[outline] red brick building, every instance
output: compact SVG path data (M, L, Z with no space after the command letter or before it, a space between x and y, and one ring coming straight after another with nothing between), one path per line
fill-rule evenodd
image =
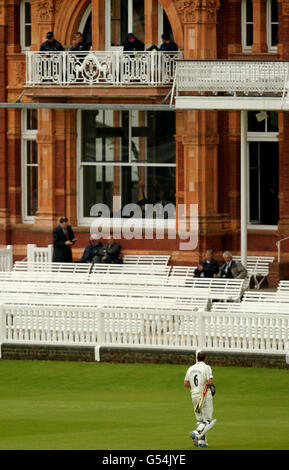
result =
M240 254L240 153L241 127L239 110L205 110L170 108L160 110L163 105L169 105L176 59L282 62L289 60L289 2L272 0L71 0L0 0L0 102L41 104L54 103L58 108L20 109L0 109L0 245L13 244L16 260L26 257L26 243L35 243L40 246L50 245L52 229L64 213L70 220L79 239L73 258L78 259L87 243L92 219L90 208L101 202L112 208L113 196L121 197L121 205L139 202L143 197L154 203L162 200L179 205L198 204L198 245L192 250L180 250L179 239L121 239L124 252L171 254L173 263L186 264L196 261L206 248L213 248L219 259L225 248ZM247 112L248 128L246 132L248 254L277 255L276 241L289 235L289 125L288 113L272 109L262 112L257 108ZM132 31L144 44L144 48L161 43L161 33L168 32L177 44L180 52L169 55L154 52L123 54L122 45L127 33ZM56 39L64 45L65 53L51 55L39 54L39 49L48 31L53 31ZM76 31L81 31L90 47L90 54L77 54L69 52ZM89 105L106 105L97 109L76 109L85 103ZM287 260L285 242L282 246L282 259ZM61 104L71 104L73 109L61 109ZM194 97L198 90L192 89L187 95Z

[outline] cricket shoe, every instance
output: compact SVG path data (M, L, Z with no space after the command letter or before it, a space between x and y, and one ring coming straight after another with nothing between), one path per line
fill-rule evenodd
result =
M196 431L192 431L191 433L190 431L190 436L193 441L194 446L198 447L198 440L197 436Z
M198 448L204 448L208 447L208 445L206 441L204 440L198 440Z
M211 429L212 429L216 422L216 419L213 420L207 423L206 424L203 429L197 436L198 439L201 440L207 432Z

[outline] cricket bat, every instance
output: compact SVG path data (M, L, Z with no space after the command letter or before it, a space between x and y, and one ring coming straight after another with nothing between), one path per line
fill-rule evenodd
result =
M208 384L206 384L202 392L197 404L195 408L195 412L198 413L200 413L203 402L208 388Z

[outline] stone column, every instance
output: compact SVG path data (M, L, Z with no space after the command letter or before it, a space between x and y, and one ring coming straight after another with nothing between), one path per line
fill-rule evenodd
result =
M266 23L266 0L253 0L253 36L252 53L262 53L267 52L267 46Z
M49 31L54 31L55 13L55 0L31 0L31 9L32 31L32 39L31 50L38 50L41 43L46 40L46 33Z
M203 249L212 242L212 237L220 234L220 218L218 212L218 113L213 111L183 111L183 123L177 122L176 131L177 135L182 137L184 165L184 202L188 208L190 204L198 204L199 231L200 237L199 250ZM185 34L184 39L184 54L186 59L213 59L217 57L216 25L216 12L220 5L218 0L196 0L189 3L183 3L184 7L181 10L183 17ZM178 179L182 175L178 173Z
M76 110L65 110L66 133L65 138L66 162L66 189L65 193L66 201L66 208L65 213L69 220L72 225L76 225L77 219L77 214L76 209L77 205L76 196L77 189L76 184L76 162L77 158L76 151L76 143L77 139L76 126Z
M92 8L92 49L96 51L105 50L105 0L91 0Z
M145 16L145 44L147 48L153 44L158 45L158 0L144 0Z
M55 186L56 182L55 161L55 112L51 109L38 109L38 131L37 135L38 153L38 208L37 215L35 218L35 225L50 227L52 228L56 219L56 207Z
M12 109L8 111L8 121L7 144L7 149L9 157L8 164L8 189L9 203L10 221L12 224L21 223L22 219L21 208L21 111Z
M8 163L7 140L7 111L1 108L0 113L0 244L5 245L11 241L8 238L9 215L8 200ZM6 64L6 52L7 30L7 15L6 17L7 12L3 0L1 0L0 5L0 101L3 102L7 101L6 94L6 75L7 71Z

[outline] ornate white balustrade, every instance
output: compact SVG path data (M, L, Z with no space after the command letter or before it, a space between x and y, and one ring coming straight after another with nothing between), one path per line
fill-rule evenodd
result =
M236 96L281 96L288 78L289 62L283 61L242 61L220 60L181 60L177 62L175 81L176 79L176 94L178 95L184 92L197 92L200 94L209 92L214 95L221 94L226 94Z
M139 52L105 51L73 52L68 51L55 53L39 52L32 52L28 51L26 55L26 85L32 86L43 85L62 85L66 86L81 85L93 86L94 85L147 85L151 86L160 85L170 85L174 79L176 59L183 59L183 52L170 52L166 53L151 51Z

